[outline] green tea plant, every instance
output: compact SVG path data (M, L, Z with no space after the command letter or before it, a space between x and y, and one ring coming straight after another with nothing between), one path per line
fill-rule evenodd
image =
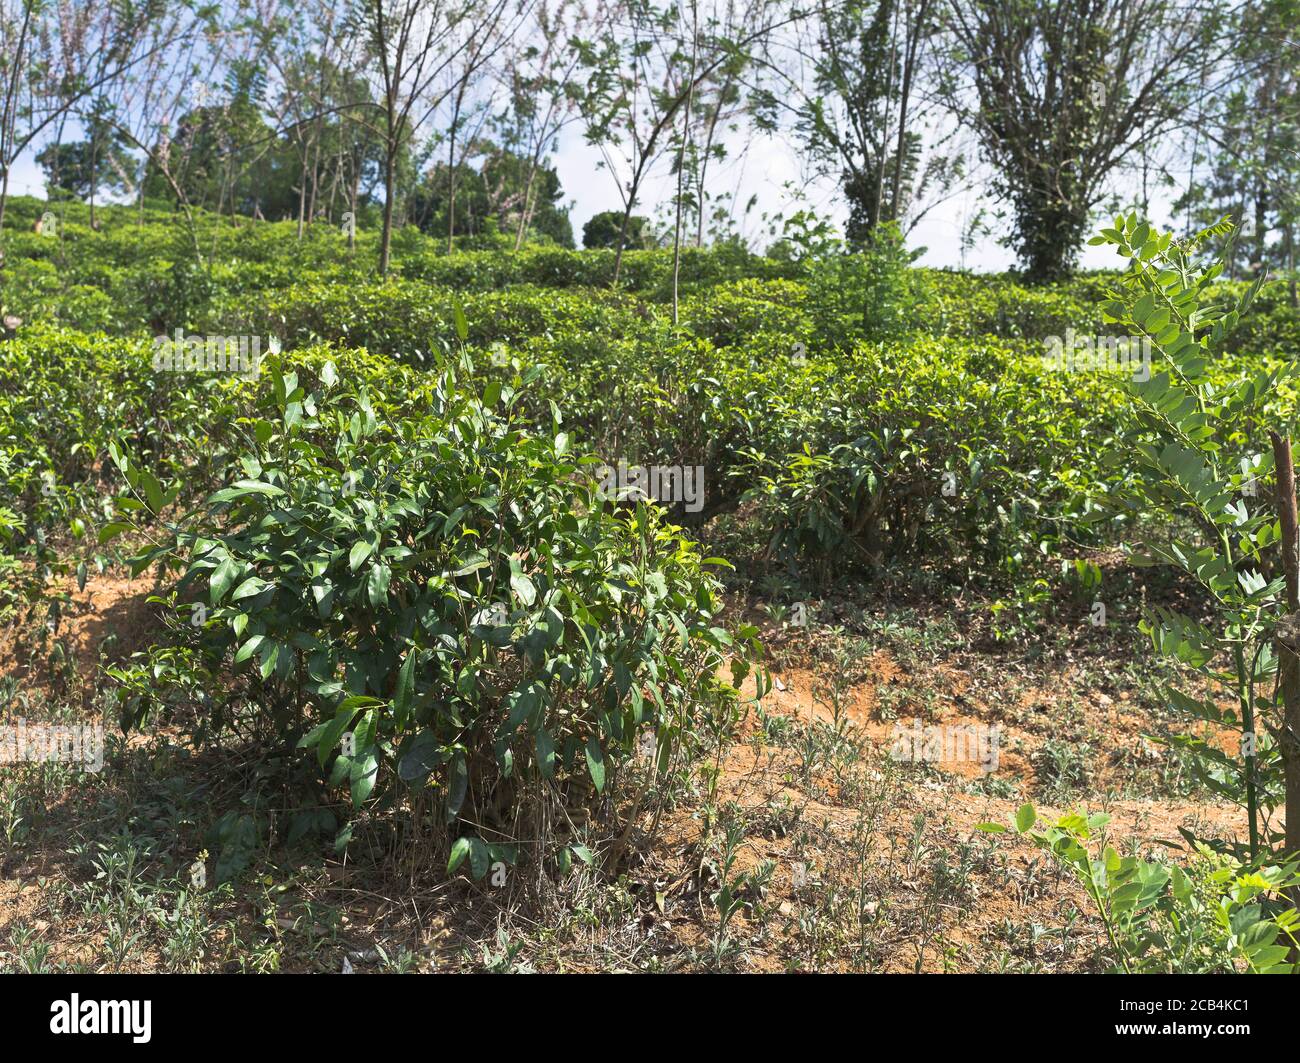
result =
M806 400L793 403L782 441L759 437L743 457L753 463L757 514L774 554L835 572L855 563L873 568L892 561L919 562L973 581L992 583L1032 576L1067 532L1085 541L1096 532L1082 517L1103 478L1097 455L1103 451L1121 395L1113 386L1087 407L1077 403L1058 374L1047 374L1025 345L971 345L924 339L886 348L865 345L784 376L788 391Z
M1114 498L1140 525L1140 537L1129 546L1138 564L1167 564L1184 574L1201 592L1209 616L1203 619L1162 604L1147 607L1141 626L1157 653L1171 657L1231 694L1232 707L1168 686L1170 703L1192 718L1240 734L1239 749L1225 753L1210 734L1187 734L1176 739L1210 788L1247 808L1251 858L1282 836L1260 823L1261 811L1276 805L1281 789L1276 683L1278 658L1272 644L1273 626L1284 607L1276 554L1283 530L1260 485L1274 469L1274 454L1260 444L1261 424L1278 422L1280 387L1297 373L1294 361L1242 374L1220 372L1214 359L1263 284L1263 277L1227 303L1210 299L1210 287L1222 271L1222 264L1198 265L1193 259L1199 243L1233 228L1227 219L1183 242L1131 216L1119 218L1090 242L1114 247L1129 263L1103 305L1103 319L1150 346L1150 378L1131 380L1132 420L1118 461L1135 460L1137 474L1115 486Z
M916 299L910 264L920 253L906 250L904 238L896 223L886 222L858 253L822 254L807 260L809 306L817 317L819 334L826 341L842 346L851 346L854 340L899 337L911 328Z
M605 810L607 859L615 863L635 822L671 798L669 780L691 751L699 714L732 704L758 650L756 629L743 625L734 637L717 624L720 602L708 560L649 504L613 509L602 502L587 460L574 455L558 411L544 435L518 424L514 408L536 373L488 384L480 397L463 386L468 362L424 375L394 367L390 379L344 379L332 359L319 357L292 368L280 359L263 368L271 380L241 423L252 437L228 486L214 493L174 537L138 557L136 567L180 556L186 567L173 596L190 623L174 625L175 645L157 650L147 667L180 687L197 671L215 688L208 726L218 732L244 701L279 740L313 752L331 785L346 788L353 805L392 800L403 784L433 798L440 815L425 826L459 866L482 878L493 863L571 846L581 857L572 821ZM123 676L126 721L138 724L158 703L137 674ZM128 479L154 495L159 489L127 460ZM719 678L728 667L736 687Z
M15 336L0 339L0 617L12 608L40 606L47 581L75 571L82 587L91 565L103 569L106 559L94 544L96 528L108 521L104 508L116 487L112 463L105 460L110 442L119 434L136 438L139 457L169 477L187 468L189 483L200 488L221 457L203 427L220 417L221 391L173 375L150 373L149 347L137 341L90 335L40 323L24 325ZM208 411L207 416L194 416L200 407Z
M1300 915L1284 898L1300 881L1299 862L1251 867L1199 845L1193 862L1185 868L1132 855L1121 856L1105 837L1109 816L1072 813L1041 825L1035 808L1026 802L1016 813L1014 828L1073 875L1093 903L1102 922L1113 958L1124 973L1294 973L1293 950L1300 946ZM1007 832L1003 824L984 823L978 829L991 833Z

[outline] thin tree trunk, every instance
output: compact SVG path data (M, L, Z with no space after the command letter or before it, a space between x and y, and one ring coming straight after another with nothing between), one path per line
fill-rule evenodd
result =
M694 244L698 248L703 246L705 219L705 181L717 124L720 118L732 80L729 74L719 91L717 105L711 114L703 150L700 156L696 185L697 193L697 230Z
M615 269L612 283L612 287L617 288L619 283L621 268L631 213L635 200L635 183L630 191L628 203L623 216L616 256Z
M1286 849L1289 854L1300 853L1300 659L1297 655L1297 637L1300 633L1300 553L1300 525L1298 525L1294 470L1290 438L1270 432L1276 469L1277 506L1282 534L1280 545L1285 579L1287 616L1278 624L1276 639L1279 647L1280 683L1284 706L1284 717L1279 740L1285 777Z
M311 193L308 205L308 224L315 220L316 215L320 176L321 145L323 137L322 128L322 121L318 114L314 127L314 136L312 146Z
M1289 222L1286 227L1286 252L1287 256L1289 305L1294 309L1300 304L1297 289L1295 251L1294 222Z
M890 96L893 90L893 78L897 57L897 28L898 14L895 8L893 28L891 34L890 64L886 76L884 104L885 112L885 127L882 133L880 144L880 156L877 167L877 184L872 216L871 233L875 233L880 223L884 185L884 173L888 140L888 120L890 105Z
M386 145L385 158L385 204L384 208L381 241L380 272L381 276L386 276L389 270L391 254L391 242L394 208L395 188L394 190L396 145L390 140Z
M514 251L518 252L521 248L531 212L531 205L532 191L539 163L530 158L530 163L527 181L525 186L523 203L521 207L520 216L515 238Z
M461 89L457 95L453 111L449 140L448 173L447 228L447 253L451 254L454 244L454 222L456 189L455 158L455 150L460 112L463 100L463 90L469 75L461 83Z
M358 162L353 169L353 177L350 190L350 208L352 216L352 223L349 228L348 237L349 252L353 252L355 248L355 232L357 220L357 209L361 172L360 165Z
M339 173L338 167L336 164L331 170L331 177L328 196L328 203L325 209L325 217L332 220L335 216L334 211L337 200L337 196Z
M27 42L28 32L36 5L28 3L23 5L24 16L17 49L6 88L5 108L0 114L0 167L5 174L0 182L0 230L2 232L8 197L10 172L15 158L14 145L16 133L18 87L24 72L24 60L23 55Z
M891 197L890 220L898 221L900 213L901 188L906 140L907 118L912 82L921 34L927 13L928 0L921 0L913 30L908 30L907 49L900 98L899 127Z
M672 323L677 326L679 318L679 280L681 249L682 202L686 146L690 131L691 112L693 101L698 45L698 7L693 4L693 33L691 65L685 107L681 142L677 162L677 180L673 259L672 308Z

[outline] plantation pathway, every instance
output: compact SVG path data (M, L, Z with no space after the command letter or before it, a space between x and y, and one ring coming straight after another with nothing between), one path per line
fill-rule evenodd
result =
M1078 810L1109 813L1108 840L1121 851L1161 852L1160 840L1182 849L1181 827L1204 837L1230 837L1245 829L1242 811L1217 802L1083 793L1061 800L1038 797L1033 762L1044 738L967 698L936 708L925 722L946 725L1000 725L1002 750L993 777L1015 792L1000 796L977 763L900 764L890 756L896 741L895 723L879 719L879 688L899 682L900 670L884 651L871 662L866 678L839 693L842 745L860 750L861 762L843 765L853 755L830 750L835 715L822 673L803 668L773 669L774 687L762 700L764 722L751 712L725 760L722 791L757 827L736 865L746 870L774 861L770 905L790 916L786 936L807 937L808 910L817 911L816 893L854 899L852 940L808 966L857 969L862 952L870 953L869 969L903 971L972 970L1043 966L1056 970L1085 969L1091 948L1102 945L1102 933L1083 890L1015 833L991 835L976 828L985 822L1009 825L1027 795L1045 819ZM1107 705L1101 717L1123 751L1137 728L1119 705ZM776 946L750 954L755 969L782 969L801 949ZM821 744L781 735L782 719L820 722ZM687 814L665 845L684 847L700 824ZM955 675L952 689L969 691L969 678ZM1052 927L1072 927L1070 935L1050 933ZM843 911L826 915L843 923Z

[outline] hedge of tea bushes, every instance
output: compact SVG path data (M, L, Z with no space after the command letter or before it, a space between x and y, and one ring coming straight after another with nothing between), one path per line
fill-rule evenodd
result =
M321 341L363 347L401 361L428 367L451 350L457 340L456 315L459 306L468 326L468 341L483 347L496 343L518 343L557 329L608 334L631 330L652 311L638 309L638 300L628 293L605 290L593 292L520 288L463 294L414 281L391 279L383 283L355 284L306 283L230 299L212 318L212 327L219 332L276 336L285 347L311 346Z
M108 443L115 438L131 438L145 459L164 473L201 466L213 459L203 439L208 427L223 415L212 394L197 395L189 381L152 371L152 346L140 341L87 334L35 323L0 340L0 526L0 551L7 559L10 579L0 587L0 614L14 605L17 598L37 591L48 573L65 570L68 551L81 555L105 517L103 505L121 487L105 460Z
M792 356L782 334L765 334L748 348L674 337L656 323L641 334L613 335L573 323L509 347L505 365L492 362L492 350L470 344L478 389L536 374L516 406L525 423L547 426L558 414L576 449L611 463L702 467L706 481L702 510L670 505L670 517L708 535L701 522L720 512L745 511L753 539L772 556L823 574L865 572L884 562L918 559L959 579L1014 574L1067 531L1076 539L1099 534L1098 526L1070 524L1108 475L1100 462L1115 424L1116 389L1099 377L1091 385L1043 370L1033 345L932 339L892 345L864 344L816 358ZM161 483L180 483L182 507L221 479L252 431L245 411L266 380L154 371L150 341L110 339L41 326L26 326L0 346L0 455L5 503L4 554L49 563L61 550L84 561L105 521L104 502L124 487L104 455L115 440ZM328 348L340 375L396 402L418 389L425 371L377 351ZM296 367L323 356L305 345L287 354ZM439 365L459 356L454 340L451 353L434 356Z
M254 433L248 413L266 381L228 373L161 370L155 367L156 347L150 338L107 336L36 323L0 335L0 574L0 616L22 599L36 601L45 578L95 558L99 532L114 519L111 501L128 487L108 456L114 443L157 481L178 487L168 504L179 512L215 488ZM309 369L329 359L358 382L399 395L411 393L419 379L390 358L357 350L310 349L294 353L294 364Z
M546 395L561 404L584 442L609 461L704 467L707 487L703 516L757 502L748 512L758 538L776 556L847 574L899 560L921 561L965 579L981 575L995 580L1034 566L1061 537L1097 542L1105 526L1082 521L1107 481L1123 399L1118 382L1101 374L1078 378L1044 368L1037 343L927 339L898 344L863 344L816 358L793 356L783 336L772 335L764 348L716 347L698 338L665 345L628 341L607 342L530 344L521 358L546 365ZM690 521L691 515L678 506L675 518Z
M153 207L100 207L98 232L90 228L88 208L18 197L9 203L5 225L2 303L25 318L107 331L201 329L244 309L264 292L283 305L286 290L296 288L308 296L325 287L377 284L377 233L360 230L353 250L339 227L322 223L308 226L300 240L295 222L251 222L195 211L196 236L206 267L195 267L191 238L179 212ZM1085 274L1051 287L1026 287L1010 277L903 268L878 256L844 256L803 263L768 259L731 246L715 249L683 248L679 281L683 318L716 342L740 342L754 324L809 336L821 348L892 338L902 333L1014 339L1105 332L1098 310L1108 280L1105 273ZM446 289L461 297L528 287L595 298L612 285L614 252L527 246L518 252L489 250L446 252L443 240L405 228L394 235L393 277L412 286L428 285L433 302ZM1258 314L1234 342L1251 350L1294 341L1300 331L1300 314L1290 302L1287 284L1272 281L1261 294ZM667 250L626 252L619 287L643 304L665 308L672 295L672 254ZM62 219L54 236L39 235L29 230L46 209ZM705 315L691 314L691 305L707 307Z
M7 231L2 303L27 321L16 340L25 351L58 334L58 324L146 341L158 331L275 337L292 353L326 342L360 354L368 379L384 366L432 371L461 352L460 320L480 386L535 368L540 377L518 402L537 425L560 411L579 445L608 460L705 467L709 496L703 512L672 511L684 523L743 508L754 538L768 553L832 571L920 557L956 575L1013 573L1044 558L1059 538L1104 542L1107 528L1078 519L1114 479L1121 398L1111 376L1051 373L1041 364L1045 337L1106 332L1098 311L1107 276L1090 274L1053 288L1027 289L1012 279L929 270L902 271L869 257L808 265L763 260L738 251L687 251L677 323L667 300L672 256L662 250L627 254L622 288L610 289L613 254L548 248L443 253L440 241L407 231L395 243L394 277L375 277L373 234L361 233L354 253L331 227L313 225L299 243L293 223L240 224L199 214L200 239L214 264L196 269L174 216L156 210L106 209L100 231L89 229L83 208L70 207L58 238ZM142 415L161 419L140 454L180 453L226 416L220 382L120 375L114 355L92 365L105 340L86 337L87 352L64 353L52 339L49 357L69 360L86 389L105 372L111 396L125 388ZM1286 285L1273 283L1260 295L1260 313L1229 360L1284 356L1296 333ZM136 421L111 407L87 416L85 398L67 394L43 399L87 421L96 448L114 422L132 434ZM10 468L46 461L35 440L24 440L9 449ZM63 441L84 429L54 419L51 433ZM36 373L33 386L76 389ZM17 218L40 204L18 199ZM167 416L179 402L189 421Z

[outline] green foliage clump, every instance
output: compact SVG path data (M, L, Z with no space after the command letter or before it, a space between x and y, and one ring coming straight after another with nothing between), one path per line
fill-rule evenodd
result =
M1132 855L1121 856L1105 839L1109 816L1072 813L1034 829L1041 820L1032 805L1026 803L1017 812L1014 829L1056 860L1084 889L1104 924L1113 969L1127 973L1296 973L1294 954L1300 947L1300 913L1284 898L1300 884L1300 864L1293 862L1250 867L1200 845L1186 867ZM1007 831L1004 825L988 822L979 828L995 834ZM1089 850L1096 840L1096 854Z
M230 722L236 703L252 702L276 739L313 751L331 785L347 787L354 805L391 797L399 781L435 797L441 823L465 844L478 874L488 853L512 861L522 847L550 856L552 843L577 840L556 824L639 780L642 809L668 799L705 718L732 711L737 691L719 677L728 663L737 684L757 651L753 628L742 627L734 638L719 626L718 587L698 549L647 504L609 510L557 421L538 433L519 423L514 408L531 378L488 384L481 398L466 391L458 367L427 375L401 370L358 380L320 357L294 368L274 362L241 423L252 438L229 478L168 545L144 552L136 567L179 554L186 568L173 593L191 623L175 625L186 669L220 691L204 724L210 735ZM155 705L148 689L137 685L122 703L129 723L138 723ZM178 656L164 653L152 662L165 673ZM128 479L142 476L126 458Z
M111 442L122 437L135 439L140 460L166 476L185 472L193 491L199 491L223 458L211 435L230 413L223 382L153 372L149 345L39 324L23 324L6 340L0 332L0 534L0 613L21 602L38 603L43 583L76 567L84 583L87 561L102 564L105 559L92 549L99 529L110 521L105 508L118 485L106 453Z
M638 215L628 216L626 231L624 231L624 214L618 211L604 211L596 214L583 225L583 246L588 249L617 248L621 239L625 249L648 249L654 245L653 229L649 219Z
M1285 585L1274 561L1282 531L1263 485L1274 471L1274 453L1263 446L1261 425L1281 413L1282 385L1296 375L1295 362L1237 372L1214 362L1262 285L1263 279L1226 302L1215 302L1210 291L1223 266L1194 263L1196 246L1209 235L1232 228L1227 220L1184 243L1129 215L1102 231L1095 242L1113 245L1130 263L1102 308L1106 319L1124 332L1140 338L1153 350L1151 373L1130 383L1133 415L1124 438L1136 474L1113 491L1118 506L1151 516L1142 522L1143 538L1129 545L1140 564L1170 566L1201 588L1212 612L1208 621L1162 605L1145 610L1142 626L1155 651L1227 688L1232 708L1167 687L1167 698L1183 715L1241 733L1240 754L1226 753L1200 734L1178 739L1207 786L1248 809L1251 860L1260 854L1259 807L1273 805L1282 788L1280 757L1275 740L1282 725L1272 633ZM1222 671L1221 660L1231 660L1231 672Z

